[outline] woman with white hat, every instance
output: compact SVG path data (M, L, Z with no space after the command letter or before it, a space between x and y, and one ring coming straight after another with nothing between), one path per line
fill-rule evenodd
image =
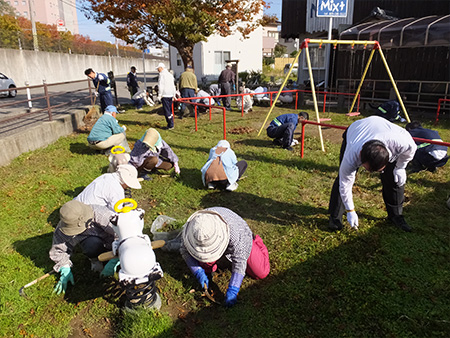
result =
M206 186L210 189L218 188L233 191L237 189L238 185L237 181L241 178L247 168L247 163L244 159L238 162L235 153L231 148L229 142L221 139L215 147L211 148L208 160L201 170L203 183Z
M261 238L253 233L243 218L229 209L222 207L214 207L198 211L190 216L183 228L181 246L180 251L189 268L203 288L209 288L209 279L207 275L217 270L217 261L222 258L226 261L231 262L231 269L232 275L228 287L225 300L225 306L231 306L236 303L239 290L245 274L257 279L263 279L269 274L270 270L269 256L268 251Z
M135 144L133 149L130 154L130 159L129 164L133 165L139 171L139 176L144 178L144 180L148 180L152 179L148 175L152 170L156 169L169 170L173 167L176 174L180 174L180 169L178 165L178 158L171 148L161 137L158 131L153 128L149 128L139 140Z

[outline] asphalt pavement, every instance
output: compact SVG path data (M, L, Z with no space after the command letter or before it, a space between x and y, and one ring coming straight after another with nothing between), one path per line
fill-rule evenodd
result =
M49 115L47 111L39 112L40 109L47 108L47 103L43 87L30 89L31 98L33 99L31 109L29 109L26 90L18 90L16 98L0 97L0 138L13 134L35 125L49 121ZM74 110L89 108L91 103L87 81L77 83L54 85L49 84L48 89L51 106L63 105L52 109L52 118L57 119L69 114ZM126 85L126 75L116 77L117 101L119 105L127 104L131 103L130 95ZM157 72L146 73L146 77L147 87L157 85ZM142 74L138 74L138 78L143 89L144 83ZM115 101L114 90L113 95Z

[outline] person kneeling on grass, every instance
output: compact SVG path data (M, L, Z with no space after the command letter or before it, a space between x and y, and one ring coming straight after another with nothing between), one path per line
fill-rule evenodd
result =
M292 146L299 142L293 141L294 132L300 120L309 120L309 114L305 112L301 112L298 114L284 114L279 116L272 120L266 131L267 131L267 136L274 139L273 142L276 145L280 145L285 149L291 151L293 150Z
M99 254L111 250L112 243L114 239L114 231L110 222L111 217L115 215L113 211L104 206L94 205L87 205L75 200L71 200L63 205L60 210L60 220L54 232L52 246L49 252L50 259L55 262L54 271L60 273L60 278L54 289L54 293L60 294L66 292L68 283L74 284L74 279L71 270L73 264L70 258L76 245L80 245L82 251L89 259L91 263L91 270L98 272L103 272L103 264L97 258Z
M180 169L178 163L179 159L168 144L162 139L158 131L153 128L149 128L139 140L135 144L133 149L130 154L130 159L129 164L133 165L139 171L139 176L145 180L151 180L150 173L155 170L169 170L174 168L176 174L180 174Z
M231 148L229 142L221 139L215 147L211 148L207 162L201 169L203 184L210 189L218 188L224 190L233 191L237 189L238 185L237 181L241 178L247 168L247 163L244 159L238 162L235 153Z
M270 265L268 251L261 238L252 232L245 220L231 210L223 207L213 207L198 211L190 216L183 228L180 252L187 265L198 281L203 289L209 287L209 275L216 271L217 266L231 266L232 273L225 299L225 305L229 307L234 305L237 301L237 296L242 282L246 274L255 279L263 279L270 273Z
M116 115L118 112L116 106L110 105L106 107L104 115L101 116L94 125L87 139L90 147L97 150L103 150L105 151L113 147L113 146L120 145L124 147L126 152L130 152L130 148L126 139L126 126L120 127L116 119Z

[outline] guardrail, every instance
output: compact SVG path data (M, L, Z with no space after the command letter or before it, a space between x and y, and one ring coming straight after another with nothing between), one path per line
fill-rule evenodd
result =
M89 79L81 80L55 83L49 84L44 80L42 85L37 85L13 88L5 89L2 91L26 91L27 95L27 99L10 102L5 104L0 104L0 108L15 106L22 103L27 103L28 105L27 112L9 118L1 119L0 124L10 121L19 119L26 116L30 116L32 114L41 113L47 111L48 115L49 121L53 120L52 110L56 108L77 102L85 99L89 97L93 105L93 88ZM51 105L51 98L72 93L79 92L89 90L89 95L76 99L70 100L61 104ZM68 84L82 83L87 81L87 86L80 89L50 94L49 91L49 87ZM47 108L44 108L31 111L33 101L41 100L45 99ZM36 89L41 87L43 90L43 96L31 97L30 89Z

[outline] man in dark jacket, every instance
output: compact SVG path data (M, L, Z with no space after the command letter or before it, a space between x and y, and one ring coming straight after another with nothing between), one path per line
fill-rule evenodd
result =
M235 74L231 69L231 65L227 64L225 69L220 74L218 82L221 89L221 95L230 95L231 93L231 87L236 85L235 84ZM222 98L223 106L228 110L232 109L231 108L231 97L226 97Z
M417 150L412 161L410 163L408 169L411 173L418 172L422 170L427 170L431 172L435 171L437 167L440 167L446 164L448 160L447 151L447 147L445 146L415 141L417 146ZM414 121L407 124L405 128L410 133L412 137L422 138L442 142L442 141L438 132L430 129L423 128L419 122Z
M292 151L293 139L294 132L298 124L299 119L304 121L304 119L308 120L309 116L306 112L301 112L298 114L284 114L279 116L272 120L266 131L269 138L274 138L273 143L281 146L287 150Z
M101 112L104 113L106 106L114 105L112 96L111 91L110 81L109 77L102 73L97 73L91 68L85 70L85 75L92 79L94 86L96 89L95 95L100 96L100 100Z
M130 93L131 97L135 94L136 94L139 88L137 76L136 67L132 66L131 69L131 70L127 75L127 86Z

